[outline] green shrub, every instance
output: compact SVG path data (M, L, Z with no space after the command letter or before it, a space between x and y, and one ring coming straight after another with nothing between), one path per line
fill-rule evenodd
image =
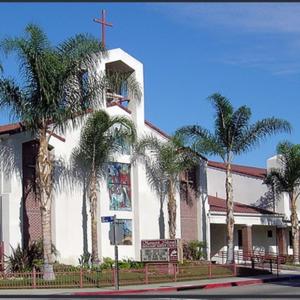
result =
M76 271L80 271L80 268L82 267L78 266L70 265L57 262L56 261L53 265L54 272L63 272L67 271L71 272Z
M78 260L79 261L79 265L83 268L90 268L91 266L91 255L88 251L87 253L82 254Z
M196 240L194 240L187 242L183 243L183 258L186 260L199 260L204 258L206 246L205 242Z
M103 261L100 266L101 269L112 269L114 264L114 260L109 257L105 257L104 256Z
M8 265L9 270L13 272L19 272L32 271L34 266L39 272L43 265L43 247L42 240L38 240L40 241L36 241L29 243L28 247L24 248L19 245L14 249L11 246L12 254L6 257L6 261ZM57 256L57 251L54 245L52 245L52 253Z

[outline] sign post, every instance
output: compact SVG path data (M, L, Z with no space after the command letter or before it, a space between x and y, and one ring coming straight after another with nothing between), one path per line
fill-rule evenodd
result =
M116 215L114 215L113 218L113 237L114 241L115 255L115 289L118 290L119 290L119 275L118 258L118 250L116 234Z
M113 231L113 240L115 252L115 266L114 270L115 274L115 289L118 290L119 290L119 276L118 257L118 250L116 234L116 223L117 225L116 219L116 215L112 216L107 216L101 217L101 222L104 223L112 223L113 227L112 229Z

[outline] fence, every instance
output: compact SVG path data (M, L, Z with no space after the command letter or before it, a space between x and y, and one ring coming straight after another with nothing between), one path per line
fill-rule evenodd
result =
M170 282L222 277L235 276L236 272L236 268L235 264L231 265L214 265L210 263L206 264L190 265L179 265L178 264L147 264L144 268L138 269L119 269L119 275L120 285L128 285L145 284L163 282ZM13 273L5 272L0 272L0 289L21 288L68 288L103 287L114 286L115 280L115 273L113 269L99 271L80 269L73 271L59 271L55 272L55 280L43 280L43 273L33 269L32 272Z
M234 260L236 264L243 265L250 265L253 269L256 268L267 269L271 272L276 271L278 274L279 270L279 265L286 263L287 257L286 255L278 255L272 252L258 251L251 251L247 252L243 251L234 251ZM215 260L217 258L218 262L222 264L226 263L227 255L227 251L219 251L214 257Z

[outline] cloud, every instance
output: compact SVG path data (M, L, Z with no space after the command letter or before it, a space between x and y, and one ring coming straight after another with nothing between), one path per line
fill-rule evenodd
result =
M163 6L157 6L157 9L180 21L187 22L192 26L203 27L210 27L212 24L216 28L224 29L224 26L232 30L239 31L274 33L300 33L300 4L296 3L282 3L278 4L272 3L264 3L260 4L254 3L218 3L210 4L206 3L190 4L182 4L168 5L168 8Z
M216 36L220 46L219 56L216 60L221 63L245 67L258 68L268 71L275 75L284 75L300 73L300 27L300 3L201 3L176 4L156 5L155 10L169 17L173 21L197 30L204 30L213 36Z

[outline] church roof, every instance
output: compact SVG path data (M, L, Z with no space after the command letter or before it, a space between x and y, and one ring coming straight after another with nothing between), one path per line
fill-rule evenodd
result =
M5 134L12 133L16 133L21 131L22 127L21 123L11 123L13 124L0 125L0 135Z
M242 203L236 202L234 202L234 213L239 213L262 214L266 214L268 215L273 214L277 214L273 212L265 209L263 209L255 206L247 205ZM226 201L225 199L212 196L208 196L208 203L210 207L210 211L217 212L226 212Z
M264 179L267 173L267 170L268 169L255 167L232 164L231 167L233 173L235 173L250 176L259 178ZM225 163L218 162L212 161L208 161L208 166L211 167L219 169L226 170L226 166Z

